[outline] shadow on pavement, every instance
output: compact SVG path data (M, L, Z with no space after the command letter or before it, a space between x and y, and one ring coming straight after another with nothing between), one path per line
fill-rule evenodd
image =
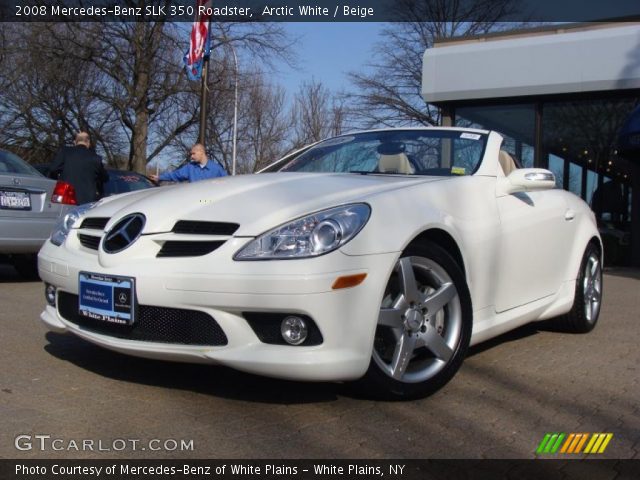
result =
M362 400L373 399L367 394L350 383L312 382L299 382L283 380L249 374L225 366L193 364L147 359L121 354L92 344L74 336L48 332L45 337L49 343L44 349L51 355L102 376L123 381L162 387L179 389L231 399L260 403L291 404L313 403L335 401L339 395ZM551 321L528 324L470 348L466 357L472 357L496 346L535 335L542 331L556 331Z
M541 331L547 331L551 330L550 325L544 322L527 324L523 326L469 348L467 353L467 357L471 357L493 348L499 345L518 340L537 334Z
M4 262L0 262L0 284L5 283L22 283L41 282L40 278L32 279L26 279L20 276L11 264Z
M170 362L134 357L107 350L73 336L47 332L46 337L49 344L44 347L47 352L55 357L105 377L128 382L185 390L232 399L261 403L294 404L313 403L335 401L344 388L340 383L313 383L288 381L252 375L221 366Z

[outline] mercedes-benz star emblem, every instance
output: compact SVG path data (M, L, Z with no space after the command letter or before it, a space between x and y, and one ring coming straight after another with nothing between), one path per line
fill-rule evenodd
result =
M113 226L107 233L103 245L103 250L107 253L117 253L127 248L137 240L141 234L145 224L146 220L145 216L140 213L134 213L124 217Z
M124 293L120 293L118 298L120 303L123 304L127 301L127 295Z

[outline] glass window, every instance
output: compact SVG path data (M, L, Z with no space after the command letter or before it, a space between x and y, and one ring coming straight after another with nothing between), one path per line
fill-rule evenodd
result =
M549 155L549 170L553 172L555 176L556 180L556 186L559 188L563 188L564 170L564 160L561 158L554 155Z
M522 150L522 154L520 158L522 166L526 168L530 168L534 167L535 151L534 147L527 145L523 145Z
M577 194L582 194L587 201L593 201L594 183L593 174L587 174L586 191L582 192L581 170L585 168L615 178L619 177L616 141L619 131L631 112L639 102L638 98L610 98L553 102L544 102L542 110L542 149L551 159L553 155L570 161L567 188Z
M587 170L587 182L586 186L585 199L588 204L592 206L592 198L597 186L598 179L598 175L592 170Z
M581 196L582 190L582 167L572 162L571 161L569 169L569 190L578 196Z
M4 173L15 174L32 175L41 177L43 175L39 172L36 169L16 155L7 151L0 150L0 174Z
M471 175L478 167L483 157L486 140L486 135L481 133L431 129L427 130L391 130L367 132L337 137L324 141L295 157L283 167L281 171L298 172L374 173L448 176L455 175Z
M134 191L149 188L155 186L148 178L135 172L108 170L109 178L104 185L104 196Z
M624 194L624 190L622 185L613 181L611 178L604 176L602 185L598 188L594 194L592 202L594 210L601 220L610 221L619 221L623 219L628 210L628 201Z
M516 105L505 105L462 107L456 109L455 126L479 128L498 131L504 138L503 144L501 148L509 153L523 166L533 167L535 154L534 150L535 126L535 109L533 104L520 104Z

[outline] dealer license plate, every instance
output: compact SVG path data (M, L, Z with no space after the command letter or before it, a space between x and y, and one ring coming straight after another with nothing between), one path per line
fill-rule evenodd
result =
M25 192L0 190L0 208L4 209L21 210L31 210L31 202L29 193Z
M133 324L135 312L135 279L130 277L124 277L85 272L79 272L79 314L85 317L114 324L129 325Z

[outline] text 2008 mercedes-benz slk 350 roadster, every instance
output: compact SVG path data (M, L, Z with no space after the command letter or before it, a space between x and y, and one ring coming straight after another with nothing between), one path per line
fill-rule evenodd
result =
M338 136L299 150L262 173L152 189L108 198L68 214L39 253L39 274L46 284L47 306L40 317L50 329L69 332L108 349L150 358L223 364L244 371L282 378L313 381L361 381L362 387L387 398L414 398L430 394L451 379L462 362L468 347L529 322L552 318L568 331L587 332L597 323L602 297L602 247L592 212L579 197L555 187L554 175L545 169L519 168L512 157L501 149L502 137L493 131L452 128L376 130Z

